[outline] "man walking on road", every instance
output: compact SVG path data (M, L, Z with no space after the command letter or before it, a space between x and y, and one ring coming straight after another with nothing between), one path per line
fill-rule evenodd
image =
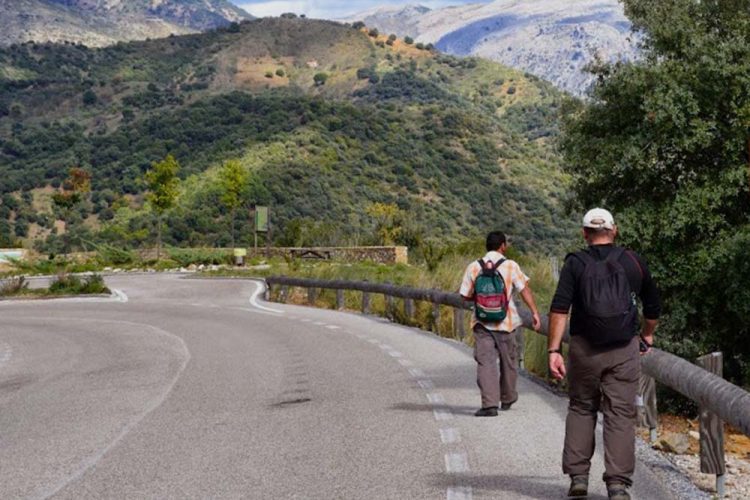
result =
M605 469L604 478L610 500L628 500L635 464L636 397L640 372L639 352L644 355L650 350L661 308L658 292L644 260L633 252L614 245L618 230L611 213L603 209L592 209L583 218L583 234L589 248L569 255L566 259L550 310L549 368L555 378L560 379L569 376L569 405L563 455L563 472L571 477L569 497L587 497L590 466L595 447L595 432L598 410L602 411L605 420L603 429ZM565 366L561 346L569 310L571 306L569 364L568 371ZM642 300L644 320L640 340L636 296Z
M518 291L533 314L533 328L538 330L541 324L534 298L528 283L529 279L515 261L507 259L503 255L508 246L505 234L495 230L487 235L486 244L487 253L483 258L473 262L466 268L460 291L465 300L474 301L475 306L471 321L475 339L475 359L477 363L477 381L481 394L481 407L474 415L482 417L497 416L499 404L502 410L509 410L519 397L516 390L518 357L515 331L523 325L512 296L512 291Z

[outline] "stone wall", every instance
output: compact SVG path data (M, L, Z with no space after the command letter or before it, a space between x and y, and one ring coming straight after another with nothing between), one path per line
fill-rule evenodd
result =
M346 262L357 262L368 261L386 264L408 264L408 248L401 246L393 247L297 247L293 248L273 247L269 248L259 247L257 251L253 248L247 248L247 254L248 258L255 256L288 257L304 259L317 259L334 260ZM156 258L156 249L151 249L137 251L143 260L152 260ZM232 248L215 249L220 250L232 256ZM168 256L168 250L162 250L162 257Z

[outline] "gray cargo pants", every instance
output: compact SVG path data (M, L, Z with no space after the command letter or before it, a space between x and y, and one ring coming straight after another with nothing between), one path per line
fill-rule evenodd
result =
M488 330L480 324L476 324L474 328L475 343L474 356L477 363L477 383L481 394L482 408L498 407L500 402L505 403L514 403L518 397L516 387L518 374L517 347L514 333Z
M597 419L597 411L601 410L604 418L603 431L605 470L603 480L608 483L618 482L631 486L635 464L636 397L640 373L640 361L638 337L634 337L629 343L612 348L596 348L590 345L586 339L580 336L572 336L570 342L568 375L570 400L566 424L566 431L563 455L563 472L569 475L589 474L590 461L595 449L595 430Z

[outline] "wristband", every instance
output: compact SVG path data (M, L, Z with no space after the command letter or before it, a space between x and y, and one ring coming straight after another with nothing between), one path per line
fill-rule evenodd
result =
M562 354L561 349L557 348L559 349L552 349L548 350L548 354L554 354L552 353Z

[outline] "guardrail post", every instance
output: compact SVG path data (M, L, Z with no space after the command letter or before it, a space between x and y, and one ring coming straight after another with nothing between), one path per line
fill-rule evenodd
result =
M264 299L266 302L270 301L271 297L271 286L267 285L266 285L264 293Z
M370 294L367 292L363 292L362 295L362 311L365 315L370 313Z
M525 368L524 362L525 352L525 332L523 326L515 330L514 334L516 338L518 358L518 365L521 370Z
M652 377L642 374L639 381L639 387L637 404L638 410L638 417L639 425L649 429L649 441L654 444L657 440L658 414L656 395L656 385L655 381Z
M700 469L702 473L716 474L716 489L718 498L723 498L725 491L725 477L726 471L724 449L724 434L723 423L717 415L704 408L700 408L699 422L700 442ZM718 351L698 358L695 363L708 371L722 377L723 373L723 354Z
M394 300L393 296L384 293L385 309L385 315L387 319L391 320L391 321L395 319L394 308Z
M337 310L342 310L345 308L344 291L343 289L337 289L336 292L336 306Z
M453 308L453 328L454 336L462 340L465 338L464 317L464 310L459 308Z
M307 297L308 303L309 305L313 305L315 304L316 296L316 289L314 288L308 288L307 291Z
M436 303L432 303L432 313L431 317L432 323L432 332L439 333L440 306L440 304Z
M280 292L279 299L281 303L286 303L288 299L289 295L289 286L287 285L282 285L281 288Z
M409 298L404 298L404 311L406 319L409 324L414 324L415 308L415 304L414 300Z

